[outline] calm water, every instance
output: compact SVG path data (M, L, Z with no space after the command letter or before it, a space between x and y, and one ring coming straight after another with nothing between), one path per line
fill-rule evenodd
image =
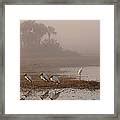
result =
M79 67L63 67L61 68L45 68L47 69L43 68L45 69L40 68L42 69L37 69L37 71L35 72L33 71L31 72L25 71L31 75L35 75L41 73L41 72L45 72L47 74L63 75L78 76L78 74L77 74L79 69L81 68ZM100 67L98 66L89 66L87 67L83 67L82 75L82 79L87 80L101 81L100 80ZM22 72L21 74L25 73L26 72Z
M84 67L83 70L82 75L82 79L89 80L100 81L100 67L96 66L90 66L88 67ZM66 75L70 75L77 76L77 73L80 68L81 67L63 67L65 68L60 68L60 72L56 73L57 74Z

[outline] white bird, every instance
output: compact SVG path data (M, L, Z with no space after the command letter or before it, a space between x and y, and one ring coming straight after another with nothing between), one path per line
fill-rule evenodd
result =
M32 89L29 90L29 91L22 95L21 99L19 100L25 100L30 94Z
M79 75L82 73L83 69L83 67L81 67L78 72L78 76Z
M45 81L49 81L49 78L45 73L41 73L39 77L41 78L41 80Z
M30 76L25 73L24 76L24 77L27 81L32 82L32 80Z
M78 72L79 78L81 81L81 74L83 70L83 67L81 67Z
M58 84L60 84L60 81L58 77L54 75L53 75L50 77L50 81L54 82Z
M49 95L49 91L47 91L49 90L45 91L46 92L39 97L42 99L42 100L47 98Z
M26 98L26 96L24 95L19 99L21 100L25 100Z
M49 98L52 100L53 100L57 99L62 91L55 91L57 90L54 91L49 94Z

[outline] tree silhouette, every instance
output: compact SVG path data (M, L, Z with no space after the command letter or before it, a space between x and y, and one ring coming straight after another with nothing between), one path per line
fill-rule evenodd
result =
M26 46L29 47L33 47L33 45L37 46L35 45L39 46L40 44L41 39L47 32L48 31L46 26L44 24L40 24L33 20L26 20L28 21L24 21L21 23L20 30L21 34L20 32L21 41L22 45L26 47Z
M44 48L50 51L51 49L51 51L58 50L62 50L62 48L60 44L57 40L53 39L48 40L50 39L46 39L43 41L42 41L41 45L42 43L42 48Z
M48 33L48 37L49 41L51 40L51 36L52 34L56 35L57 33L56 31L55 33L55 28L51 26L48 26L47 33Z
M56 56L60 56L58 57L63 56L61 57L71 56L75 57L79 56L79 53L69 50L66 50L64 49L56 38L57 34L56 29L52 26L48 26L37 21L33 20L23 20L25 21L21 21L20 27L20 31L21 47L22 48L21 51L22 54L20 55L24 55L24 53L28 53L26 55L28 56L41 57L41 56L46 57L51 56L49 57L54 56L52 57Z
M42 51L50 52L50 51L52 52L57 51L61 51L62 49L61 45L60 44L57 39L56 39L52 36L55 35L56 37L57 33L58 32L56 32L54 27L52 26L47 26L44 24L37 22L33 20L28 20L21 22L20 31L21 43L21 47L22 45L24 49L25 47L24 51L27 47L27 49L30 48L32 50L33 49L37 51L37 50L41 52Z
M52 35L57 35L57 32L56 32L54 27L50 26L48 26L47 29L48 38L44 39L41 43L43 49L44 48L50 52L51 51L58 50L62 50L62 48L60 44L56 39L52 38Z

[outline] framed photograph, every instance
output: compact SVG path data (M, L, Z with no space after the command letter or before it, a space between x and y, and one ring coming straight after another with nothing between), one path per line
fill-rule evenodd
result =
M117 10L117 2L110 4L72 4L67 5L63 4L51 4L47 5L43 4L27 5L4 4L5 28L5 38L4 47L5 45L4 60L4 79L4 112L5 116L14 115L22 116L24 114L30 115L31 114L49 117L49 114L53 116L56 115L60 116L64 115L71 116L79 116L93 115L97 116L106 115L118 118L116 104L117 98L115 98L117 90L115 87L117 85L116 60L116 53L117 51L115 37L117 21L115 18Z

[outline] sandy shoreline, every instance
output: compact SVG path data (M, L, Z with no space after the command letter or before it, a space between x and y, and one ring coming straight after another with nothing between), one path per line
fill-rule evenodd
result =
M64 88L62 89L56 89L58 91L62 90L64 91L60 93L60 95L54 100L99 100L100 98L100 90L90 91L91 90L81 89L83 90L79 89L68 88ZM27 95L24 100L42 100L40 96L42 95L44 91L49 90L49 94L50 93L55 89L46 89L47 90L43 89L45 90L41 89L37 89L35 90L31 90ZM21 91L20 98L22 98L24 94L28 93L29 92L24 89L24 93L23 91ZM51 98L47 97L43 100L51 100L49 99Z

